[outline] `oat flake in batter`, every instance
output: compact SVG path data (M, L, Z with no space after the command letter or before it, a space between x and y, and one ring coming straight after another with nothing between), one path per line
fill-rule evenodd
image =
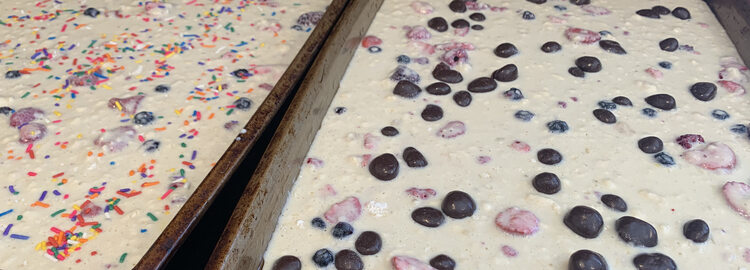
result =
M396 269L750 269L750 185L748 124L750 116L746 94L750 74L712 13L703 1L530 0L502 1L400 1L386 0L350 65L286 205L266 256L265 269Z

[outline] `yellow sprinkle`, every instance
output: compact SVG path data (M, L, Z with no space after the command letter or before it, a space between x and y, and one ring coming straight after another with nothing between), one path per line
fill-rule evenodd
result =
M119 101L116 101L115 104L118 110L120 111L124 110L123 109Z
M137 60L134 62L138 63L142 63L144 61L142 60Z
M72 108L71 104L66 104L66 108L68 109L72 109Z
M74 209L80 211L81 210L79 206L76 204L74 204L73 207Z
M175 168L173 168L168 171L172 172L175 172Z
M110 90L113 89L109 86L105 84L102 84L101 86L106 89Z
M76 138L81 139L82 138L82 134L78 134L77 133Z
M138 75L137 74L136 79L140 79L144 76L141 75Z
M177 115L181 115L181 111L179 110L175 110L175 112Z
M264 47L265 45L265 43L261 43L260 46L260 47Z
M57 116L60 117L61 115L61 113L57 111L52 112Z

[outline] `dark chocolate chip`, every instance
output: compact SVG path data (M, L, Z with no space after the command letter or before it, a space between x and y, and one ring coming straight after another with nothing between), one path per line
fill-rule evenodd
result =
M151 139L143 142L142 146L144 150L145 151L151 153L156 151L159 149L161 142L157 140Z
M557 175L548 172L544 172L535 176L532 182L533 187L539 192L550 195L559 192L561 189L561 182Z
M435 68L432 72L433 77L438 80L443 82L450 83L458 83L464 80L460 72L453 70L447 64L440 62Z
M613 98L611 101L619 105L626 106L631 106L633 105L630 99L626 97L622 96L620 96Z
M364 264L360 257L353 250L345 249L338 252L335 257L335 261L334 265L337 270L360 270L364 269Z
M404 80L398 82L396 86L394 87L393 94L403 97L408 98L414 98L418 96L422 90L419 86L411 82Z
M615 116L611 111L604 109L596 109L593 111L593 115L600 121L607 124L613 124L617 121Z
M164 93L169 92L170 88L168 85L159 85L155 87L154 91L160 93Z
M510 82L516 80L518 77L518 69L516 65L514 64L508 64L493 72L492 77L496 80L502 82Z
M658 5L651 8L652 10L660 15L669 15L671 12L671 10L664 6Z
M522 19L527 20L534 20L535 18L535 14L530 11L524 11L522 14Z
M664 110L671 110L676 108L676 102L674 98L670 95L668 94L656 94L648 97L645 100L648 104L654 107Z
M442 202L441 208L443 212L448 216L455 219L461 219L472 216L476 209L476 204L472 197L468 194L464 192L460 191L450 191L445 197Z
M100 14L100 11L98 9L91 7L90 7L85 10L84 10L83 14L90 17L95 18Z
M492 91L496 89L497 87L497 83L493 79L486 77L480 77L470 82L467 87L469 92L476 93L483 93Z
M537 152L537 157L540 162L547 165L554 165L559 163L563 160L563 156L556 150L549 148L545 148L540 150Z
M441 254L431 259L430 259L429 263L430 265L438 270L454 270L456 265L456 263L453 259L446 255L442 254Z
M436 17L431 19L430 19L427 24L429 28L439 32L444 32L448 30L448 24L446 20L444 18L440 17Z
M546 53L553 53L561 50L563 48L562 47L558 42L552 41L550 41L545 43L541 46L541 50Z
M371 231L366 231L361 233L355 242L355 249L362 255L372 255L377 254L381 250L382 246L382 240L379 234L375 232Z
M507 58L517 54L519 52L515 45L514 45L510 43L502 43L495 48L494 52L496 56L503 58Z
M486 18L484 14L480 13L476 12L478 13L473 13L468 17L472 20L476 21L481 22L485 20L486 20Z
M618 219L615 223L615 228L619 236L622 240L635 246L655 247L658 242L658 237L656 229L653 226L646 222L637 218L630 216L625 216Z
M453 99L455 103L459 106L464 107L466 107L470 105L472 101L472 95L467 91L458 91L453 95Z
M547 0L526 0L529 2L536 4L543 4L547 2Z
M472 25L471 28L473 30L482 30L485 28L481 25L475 24L476 25Z
M663 254L659 253L643 253L638 255L633 259L633 263L637 270L676 270L677 267L674 261L669 257Z
M660 17L659 13L658 13L651 9L643 9L636 11L636 15L637 14L644 17L649 18L655 19L659 19Z
M589 72L593 73L601 71L602 67L601 62L596 57L590 56L585 56L578 58L575 62L576 66L585 72Z
M593 208L586 206L582 206L578 205L571 209L564 217L564 224L575 233L585 238L592 239L598 237L603 228L603 220L601 214Z
M424 167L428 165L428 162L422 153L416 149L412 147L409 147L405 148L402 155L408 167L417 168L419 168Z
M455 28L466 28L470 26L470 23L464 19L457 19L451 23L451 26Z
M690 12L685 8L683 7L676 7L672 12L672 14L673 16L683 20L686 20L691 18Z
M690 91L693 96L697 99L703 101L709 101L715 98L717 91L717 87L715 84L708 82L699 82L694 84L690 87Z
M381 129L381 134L383 134L385 136L390 137L397 136L399 133L398 129L392 126L387 126Z
M297 257L288 255L287 256L283 256L276 260L272 266L272 270L299 270L303 267L301 266L301 262Z
M397 160L395 156L389 153L385 153L373 159L370 163L368 168L370 173L376 178L383 181L388 181L396 178L399 172L399 165Z
M659 45L661 49L665 51L672 52L678 49L679 45L679 43L677 39L673 38L668 38L659 42Z
M451 88L448 84L441 82L437 82L427 86L425 89L427 93L434 95L446 95L450 93L451 93Z
M604 257L600 254L590 250L578 250L570 256L568 266L568 270L609 270L608 265Z
M430 104L428 104L423 110L420 115L426 121L430 122L437 121L443 118L443 112L442 108L436 105Z
M616 195L612 194L604 194L600 199L605 206L614 210L621 212L625 212L628 208L626 202L620 197Z
M465 3L464 2L464 1L455 0L451 2L450 1L449 6L450 10L456 13L462 13L466 12L467 8Z
M610 40L602 40L599 42L599 46L606 51L611 53L623 55L628 53L625 50L618 42Z
M580 6L582 5L586 5L590 4L591 1L589 0L569 0L570 3L576 5Z
M574 77L578 77L581 78L585 77L585 72L581 69L577 67L572 67L568 69L568 73L574 76Z
M694 219L684 224L683 229L683 234L686 238L691 240L696 243L702 243L707 241L710 233L710 229L707 223L700 219Z
M639 149L645 153L651 154L661 152L663 149L663 142L657 137L653 136L649 136L643 138L638 141L638 145Z
M414 221L419 224L424 226L433 228L442 225L445 219L443 214L440 210L430 207L423 207L416 209L412 212L411 216Z

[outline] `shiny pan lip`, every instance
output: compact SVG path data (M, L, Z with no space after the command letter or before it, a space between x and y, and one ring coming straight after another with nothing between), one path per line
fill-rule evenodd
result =
M384 0L349 0L346 8L300 87L243 194L228 223L205 269L260 269L263 265L263 256L287 197L304 161L305 157L338 88L341 80L361 40Z
M264 263L263 257L275 228L279 216L315 136L338 88L339 84L359 42L368 29L381 5L384 0L350 0L347 7L310 70L291 104L276 133L236 207L205 269L261 269ZM705 0L724 27L746 63L750 63L750 37L747 33L750 29L750 0Z
M298 83L302 80L344 8L347 1L343 0L333 0L318 24L287 69L283 75L252 117L244 126L245 133L239 134L237 138L228 148L209 173L182 207L134 268L135 269L159 269L164 268L177 249L198 223L230 177L238 168L244 158L276 114L284 102L294 91Z

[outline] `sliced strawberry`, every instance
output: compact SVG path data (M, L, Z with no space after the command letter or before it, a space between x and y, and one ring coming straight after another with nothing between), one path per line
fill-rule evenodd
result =
M466 36L468 33L470 28L468 27L464 27L462 28L455 28L454 31L454 35L462 37Z
M129 142L133 140L136 134L136 130L131 126L122 126L107 130L99 135L94 141L94 144L98 146L104 146L112 152L117 152L123 149L128 146Z
M490 8L490 5L486 4L487 3L482 3L474 1L466 1L465 4L468 10L484 10Z
M510 207L498 214L495 221L496 226L508 233L526 236L535 234L539 229L539 220L532 212L515 207Z
M419 50L424 54L429 55L433 55L435 52L435 46L432 45L428 43L419 41L410 41L408 44L413 47Z
M364 168L368 166L372 158L372 154L365 154L361 156L361 162L360 164L362 168Z
M466 50L462 49L455 49L445 52L445 53L441 58L442 61L452 67L457 65L460 64L467 63L468 61L468 53Z
M365 36L362 41L361 43L362 47L367 48L374 46L377 46L382 44L382 40L379 38L375 36L369 35L371 36Z
M746 89L741 85L735 82L726 80L719 80L718 83L721 87L725 89L729 92L732 93L736 93L741 95L746 93Z
M528 152L530 151L530 147L527 143L520 141L515 141L509 146L512 148L520 152Z
M471 43L461 42L447 42L449 43L444 43L435 45L435 49L444 51L448 51L456 49L462 49L468 51L470 51L475 50L476 46Z
M421 26L415 26L408 31L406 35L408 39L412 40L419 41L427 40L431 38L431 34L425 27Z
M360 217L362 211L360 202L357 197L350 196L343 200L339 202L334 204L325 212L324 216L326 220L332 224L335 224L339 222L352 222L356 220Z
M22 108L18 110L10 116L10 126L15 128L31 122L37 120L44 118L44 112L40 109L35 108L31 107L25 107L27 108Z
M370 133L368 133L364 135L364 139L363 146L367 149L371 150L377 148L378 144L379 144L380 138Z
M71 86L93 86L97 84L100 78L92 74L86 74L80 76L74 75L73 75L69 77L66 79L66 83Z
M515 257L518 255L518 251L516 250L512 247L507 245L503 245L501 249L504 254L508 257Z
M580 28L573 27L569 27L564 33L567 39L574 42L584 44L591 44L596 42L601 39L601 35L597 32Z
M607 15L612 13L609 9L602 7L591 5L585 5L580 7L582 9L589 14L595 16Z
M428 189L430 188L425 189L415 188L417 187L413 187L406 190L406 193L412 197L416 199L422 200L426 200L431 198L437 195L437 192L433 189Z
M43 139L47 133L47 129L43 124L35 123L29 123L21 126L19 130L19 142L26 144L27 143L31 143Z
M415 1L410 4L411 8L416 12L420 14L424 14L424 15L433 13L434 9L428 2L420 1Z
M481 156L477 157L477 162L480 164L484 164L489 163L492 159L491 157L482 155L484 156Z
M412 257L406 256L394 256L391 260L393 268L396 270L438 270L428 264L417 259Z
M311 167L315 169L322 168L324 165L324 161L320 159L311 157L306 159L306 164L310 165Z
M698 144L702 144L706 142L705 141L704 139L701 135L695 134L685 134L676 138L676 142L680 145L685 149L690 149L694 146Z
M138 106L145 96L143 95L136 95L131 97L123 98L111 98L108 102L109 107L116 110L121 111L127 114L135 114L138 110Z
M750 248L746 248L743 255L743 260L744 258L745 262L750 263Z
M748 82L748 75L744 72L738 68L734 67L725 67L719 71L719 79L724 80L731 81L739 83L744 83Z
M726 183L723 187L722 191L725 198L730 207L742 216L750 220L750 185L744 183L731 181Z
M463 135L466 131L466 127L464 123L460 121L452 121L448 123L437 132L437 135L443 138L454 138L458 136Z
M699 149L686 151L680 156L689 163L696 165L709 170L721 170L725 172L731 171L735 166L737 161L735 154L731 148L725 144L718 142L714 142L706 145L701 149Z
M663 74L660 70L650 67L645 70L646 74L647 72L652 77L659 80L663 78Z

